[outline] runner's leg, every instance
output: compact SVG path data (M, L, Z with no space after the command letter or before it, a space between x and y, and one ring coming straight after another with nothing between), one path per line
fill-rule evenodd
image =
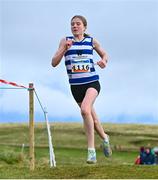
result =
M88 148L93 148L95 147L94 142L94 123L92 115L92 107L95 100L98 94L99 93L95 90L97 89L92 88L88 88L86 92L85 96L81 104L80 103L81 114L84 120L84 125L87 138L88 146Z

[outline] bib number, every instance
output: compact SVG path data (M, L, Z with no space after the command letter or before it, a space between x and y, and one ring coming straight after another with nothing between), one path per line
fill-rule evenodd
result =
M85 60L84 62L84 60L80 61L76 60L73 60L71 65L72 67L72 73L80 73L78 72L82 73L83 71L83 73L88 72L90 72L90 64L89 60Z

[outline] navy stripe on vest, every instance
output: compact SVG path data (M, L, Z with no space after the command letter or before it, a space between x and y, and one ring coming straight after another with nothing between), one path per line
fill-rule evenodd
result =
M71 60L67 60L66 62L65 60L65 65L71 65ZM91 59L90 58L90 63L94 64L93 63L93 60Z
M87 45L91 46L92 44L92 42L87 42L86 41L82 42L82 46L83 45ZM74 42L73 45L80 45L81 43L81 42Z
M76 55L78 50L74 49L76 50L68 50L65 54L65 56L70 55ZM93 54L93 48L92 50L84 49L82 50L82 54ZM80 49L79 51L81 51Z
M77 84L81 84L82 83L83 85L85 81L85 83L90 82L96 81L100 78L99 77L98 75L93 75L95 76L87 77L79 78L69 79L70 84L74 84L72 83Z

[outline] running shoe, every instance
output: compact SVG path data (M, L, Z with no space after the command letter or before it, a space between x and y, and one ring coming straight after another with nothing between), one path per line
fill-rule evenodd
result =
M104 140L103 143L103 150L104 154L106 157L110 157L112 154L112 150L110 146L109 140L109 136L106 137L108 137L108 141Z
M87 162L89 164L95 164L97 162L96 157L96 152L92 151L88 151L88 155Z

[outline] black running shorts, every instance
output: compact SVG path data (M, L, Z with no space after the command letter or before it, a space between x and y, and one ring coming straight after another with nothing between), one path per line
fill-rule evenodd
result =
M81 103L83 100L85 96L86 92L88 88L93 88L97 90L97 91L99 95L100 89L100 85L99 81L94 81L96 82L86 83L88 84L76 85L71 85L71 91L73 96L77 103Z

